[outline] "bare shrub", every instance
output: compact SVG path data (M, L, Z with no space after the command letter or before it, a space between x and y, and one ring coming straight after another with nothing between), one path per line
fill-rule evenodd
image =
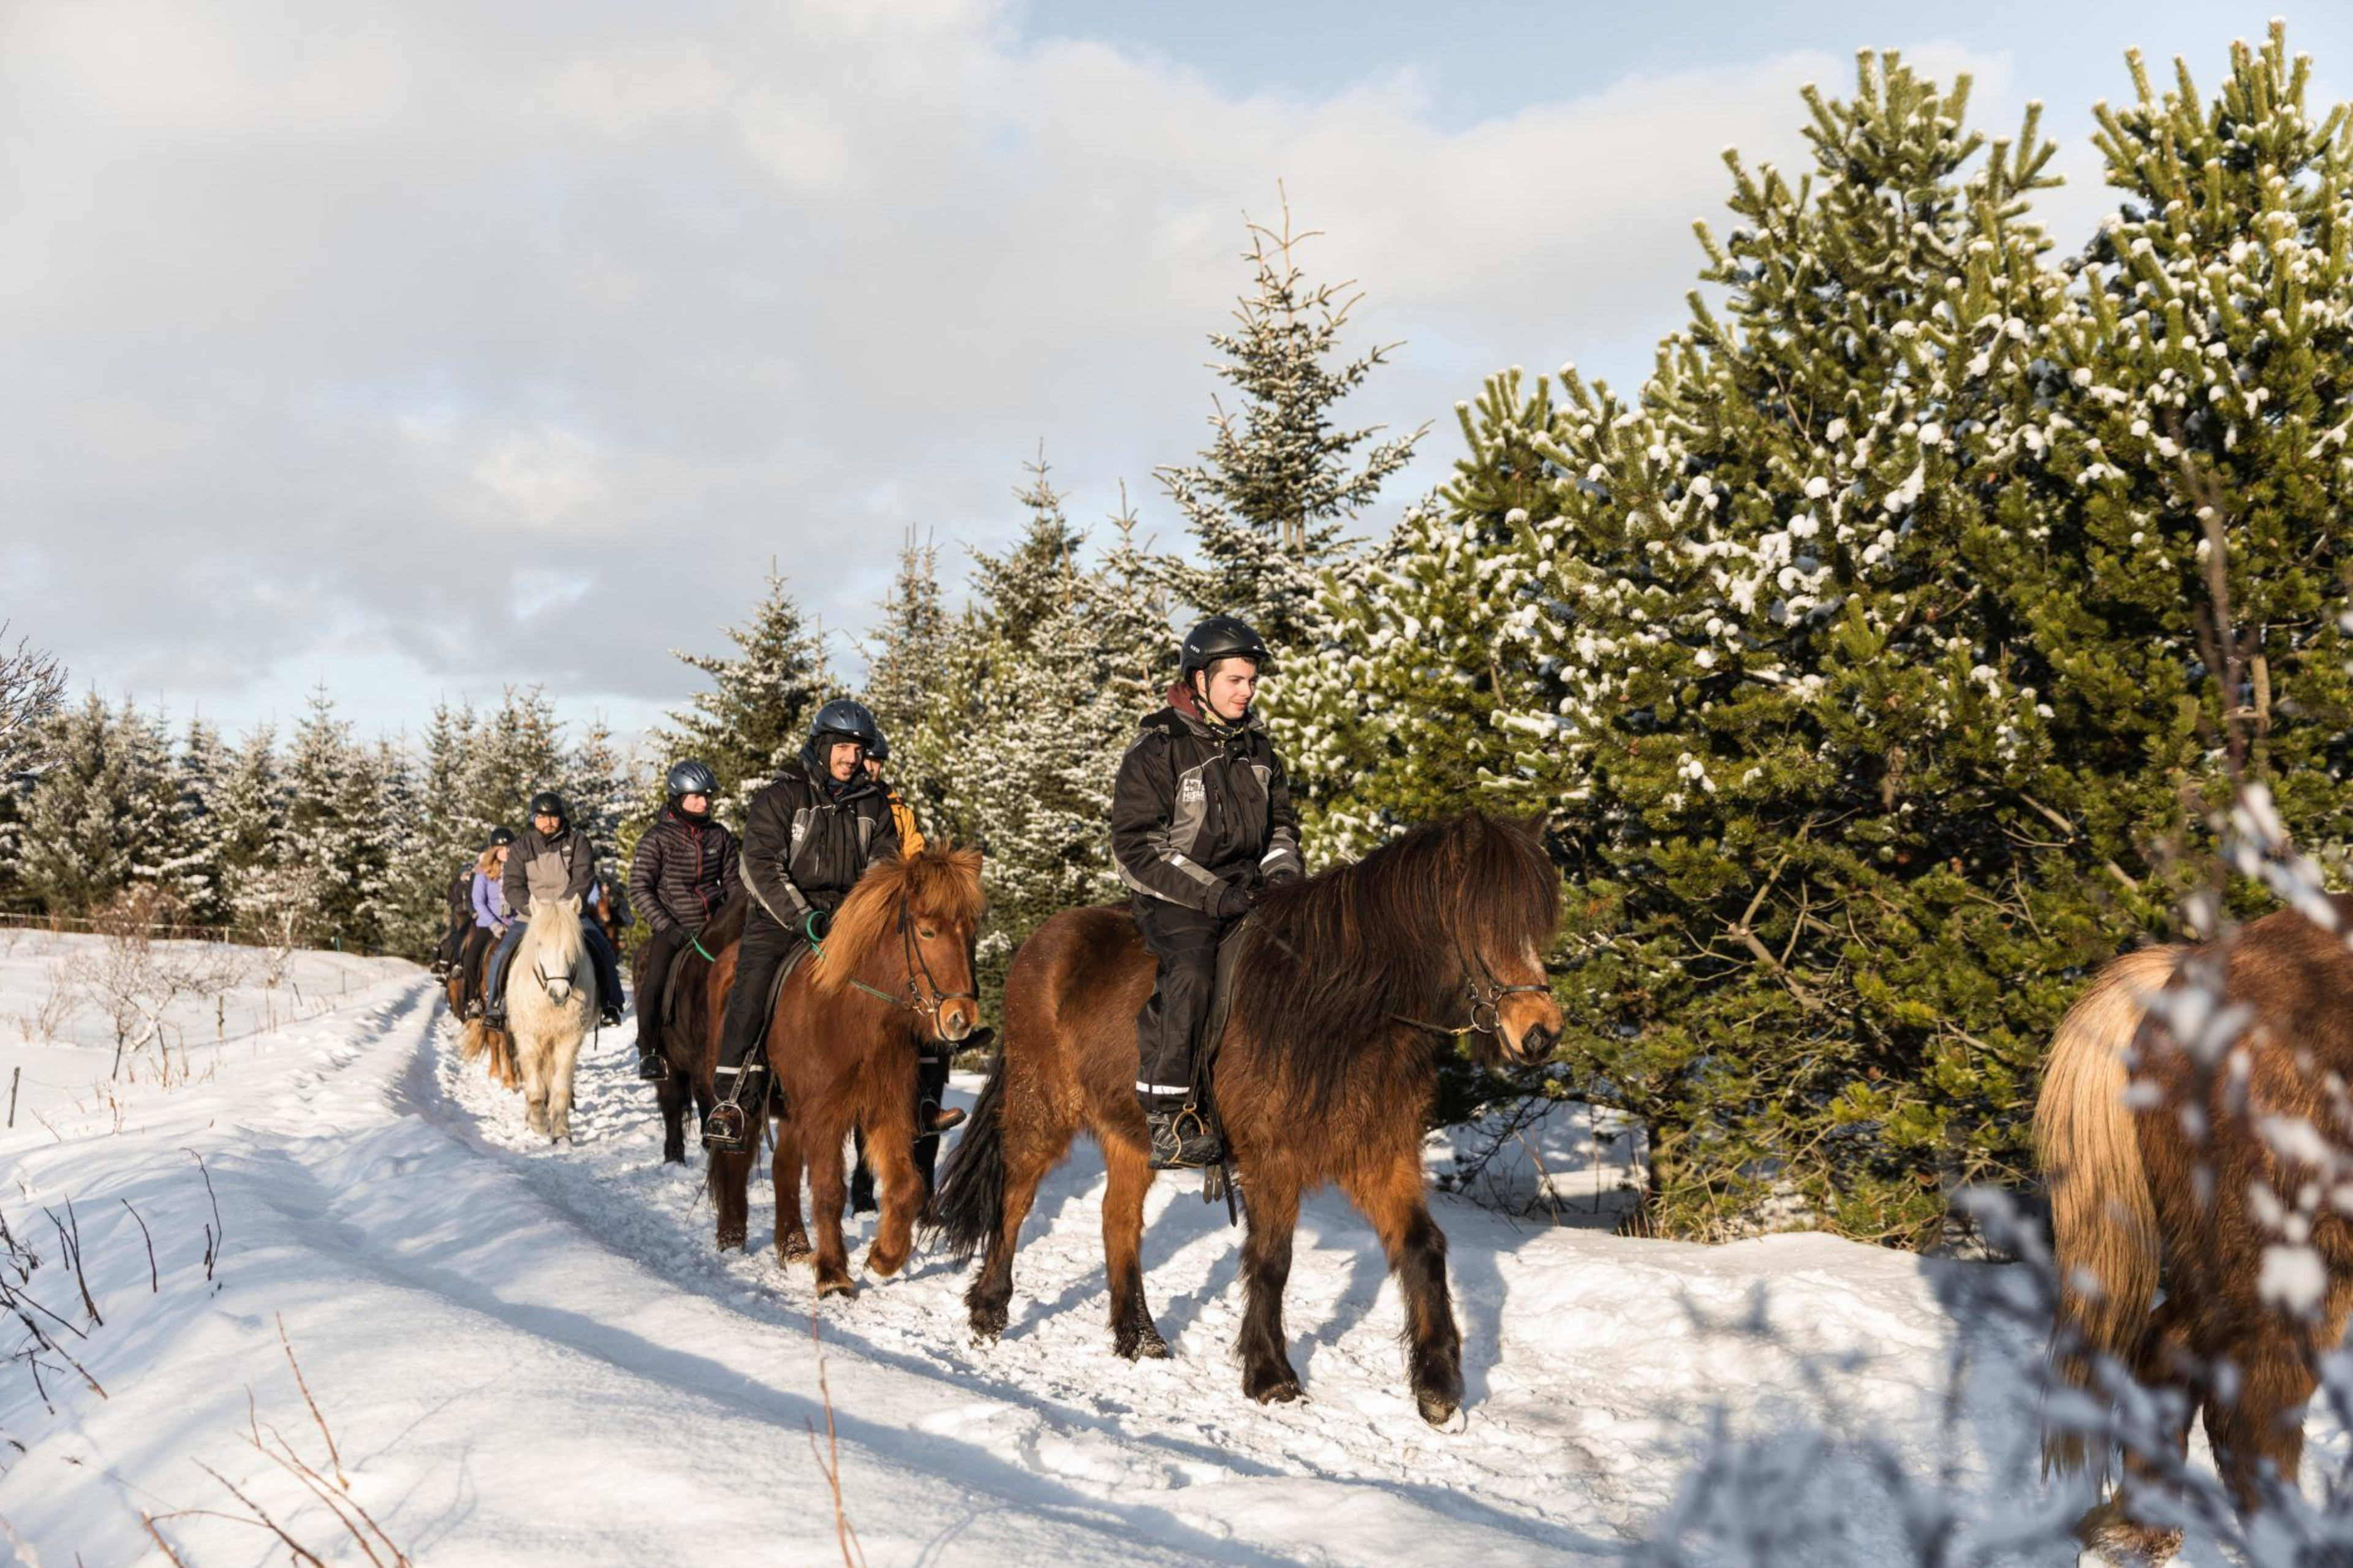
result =
M106 1019L114 1032L115 1054L111 1076L120 1077L126 1050L153 1048L168 1068L168 1012L181 1000L216 997L237 984L242 966L234 950L216 945L158 942L154 932L175 926L182 910L171 895L152 886L137 885L121 890L92 919L99 941L85 945L68 961L67 972L79 996Z

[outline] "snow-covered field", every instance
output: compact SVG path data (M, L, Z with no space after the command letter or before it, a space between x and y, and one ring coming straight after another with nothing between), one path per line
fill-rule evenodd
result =
M347 1495L421 1564L841 1562L825 1465L829 1396L844 1511L871 1563L1595 1563L1619 1561L1694 1505L1753 1507L1769 1526L1809 1512L1834 1541L1781 1561L1905 1562L1898 1508L1854 1466L1813 1460L1801 1431L1875 1432L1946 1497L1990 1499L2003 1526L2063 1505L2031 1482L2031 1334L1947 1306L1989 1272L1803 1235L1709 1249L1515 1219L1440 1195L1466 1352L1467 1411L1451 1432L1427 1429L1402 1389L1399 1300L1368 1232L1328 1194L1305 1210L1288 1317L1307 1403L1268 1409L1243 1401L1229 1351L1239 1320L1238 1237L1192 1184L1161 1184L1148 1211L1149 1292L1176 1359L1131 1366L1110 1352L1098 1258L1099 1166L1085 1144L1042 1194L1018 1265L1013 1325L997 1345L976 1348L964 1328L961 1273L935 1255L812 1316L809 1277L763 1254L718 1257L695 1170L661 1166L650 1093L633 1079L626 1029L586 1052L573 1147L528 1139L516 1100L458 1062L438 994L420 971L394 963L307 954L298 967L310 1016L194 1047L191 1075L100 1090L112 1037L74 1026L57 1043L15 1037L77 939L34 938L0 955L0 1073L20 1064L46 1098L0 1139L0 1218L44 1263L25 1289L72 1329L45 1323L104 1396L52 1357L0 1363L0 1562L163 1563L143 1515L189 1565L284 1560L224 1480L328 1563L368 1560L324 1505L249 1442L248 1412ZM1683 1492L1721 1415L1732 1429L1791 1434L1751 1454L1746 1480ZM50 1220L70 1200L97 1322L90 1321ZM281 1323L336 1447L332 1460L280 1342Z

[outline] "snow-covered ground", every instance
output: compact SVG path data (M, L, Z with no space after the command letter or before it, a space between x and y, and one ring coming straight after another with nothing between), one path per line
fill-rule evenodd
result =
M334 1468L280 1342L282 1322L357 1502L419 1563L839 1563L824 1457L829 1397L844 1510L871 1563L1599 1563L1623 1560L1672 1506L1773 1493L1818 1515L1841 1543L1782 1561L1906 1562L1896 1506L1856 1468L1831 1462L1683 1494L1715 1429L1874 1431L1948 1497L1993 1498L2007 1524L2050 1507L2031 1475L2031 1333L1947 1306L1990 1272L1802 1235L1708 1249L1514 1218L1441 1194L1469 1389L1456 1430L1426 1428L1402 1389L1399 1300L1368 1231L1328 1194L1304 1211L1288 1316L1306 1403L1264 1409L1243 1401L1229 1350L1239 1321L1238 1237L1191 1184L1161 1184L1148 1211L1149 1293L1175 1360L1131 1366L1110 1351L1099 1262L1099 1165L1088 1145L1043 1190L1018 1264L1012 1328L994 1347L975 1347L964 1326L961 1272L936 1255L815 1314L809 1276L765 1254L717 1256L696 1171L659 1164L658 1123L624 1031L606 1033L584 1056L575 1146L550 1147L525 1135L517 1101L459 1062L438 991L408 965L310 954L299 968L311 1016L196 1047L190 1078L93 1091L111 1058L111 1035L17 1042L12 1018L36 1011L73 939L38 939L0 955L0 1070L20 1064L49 1098L0 1139L0 1219L45 1261L25 1289L78 1331L46 1324L105 1394L44 1357L39 1393L25 1361L0 1363L0 1562L162 1563L142 1515L191 1566L284 1559L206 1465L329 1563L367 1560L323 1505L249 1443L248 1411L325 1477ZM90 1321L50 1220L70 1198L97 1323Z

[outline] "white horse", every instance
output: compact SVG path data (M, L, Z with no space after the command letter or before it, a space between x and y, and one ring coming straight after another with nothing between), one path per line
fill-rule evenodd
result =
M509 1027L522 1077L528 1128L555 1140L567 1139L575 1064L582 1040L589 1029L597 1000L596 974L580 923L581 899L571 896L558 901L533 899L528 924L512 960L507 988Z

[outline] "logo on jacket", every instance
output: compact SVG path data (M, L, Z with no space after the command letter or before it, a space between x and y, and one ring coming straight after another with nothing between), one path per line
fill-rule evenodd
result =
M1198 773L1186 774L1180 781L1177 795L1178 804L1198 804L1205 802L1206 795L1203 780Z

